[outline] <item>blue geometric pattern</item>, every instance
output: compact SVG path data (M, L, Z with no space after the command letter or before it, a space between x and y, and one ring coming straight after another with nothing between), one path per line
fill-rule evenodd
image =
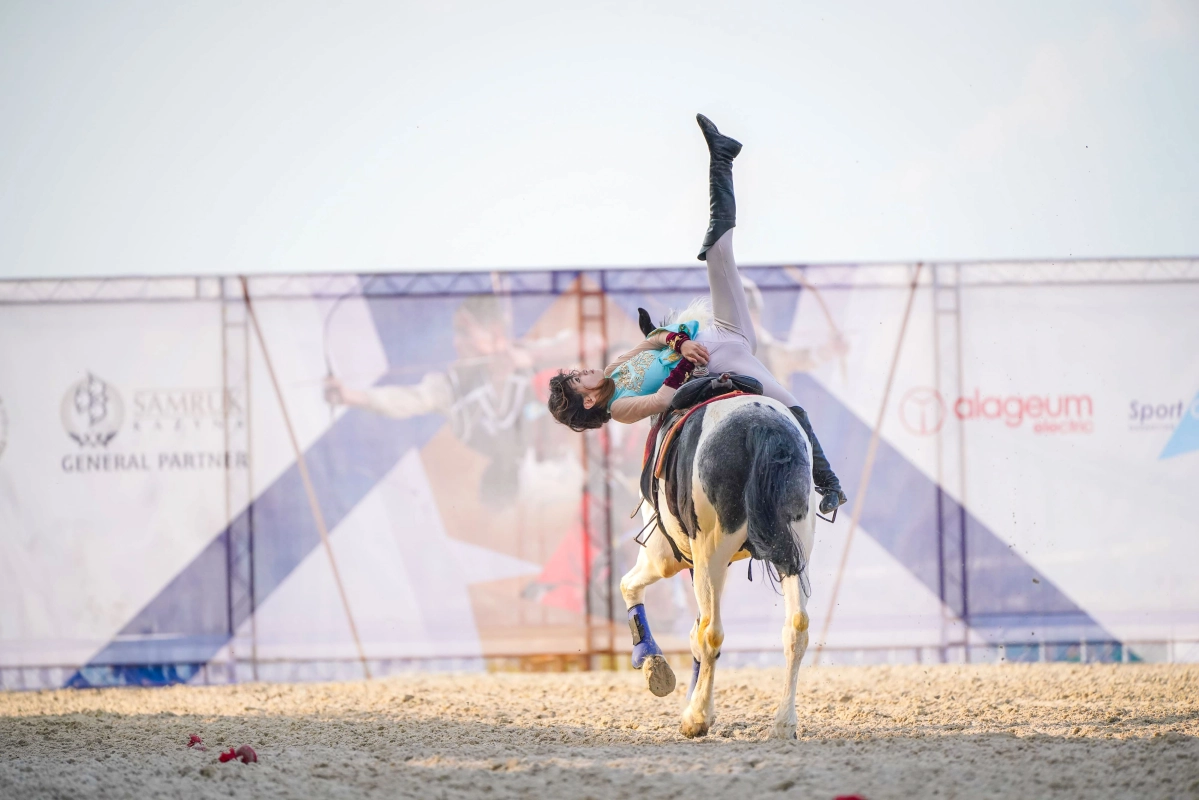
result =
M207 663L228 641L249 614L248 607L230 616L226 592L220 590L228 581L227 556L231 531L250 524L254 532L256 606L261 604L321 542L296 464L292 464L119 632L118 636L66 682L67 687L140 684L159 676L168 683L182 679L182 673L147 669L145 665ZM327 526L331 532L409 450L423 446L445 422L436 414L398 421L353 408L342 415L304 454ZM449 329L428 330L402 304L384 297L367 300L393 374L413 365L444 363L453 357L452 338ZM445 306L434 311L448 319L462 298L427 298L422 304Z
M1182 419L1165 446L1158 459L1165 459L1185 453L1199 450L1199 394L1196 395L1184 411Z

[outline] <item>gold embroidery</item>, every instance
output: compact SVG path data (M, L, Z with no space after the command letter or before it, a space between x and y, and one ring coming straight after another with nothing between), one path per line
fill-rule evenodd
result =
M659 351L647 350L632 357L618 368L612 377L616 384L618 390L626 390L635 394L640 394L648 368L656 359Z

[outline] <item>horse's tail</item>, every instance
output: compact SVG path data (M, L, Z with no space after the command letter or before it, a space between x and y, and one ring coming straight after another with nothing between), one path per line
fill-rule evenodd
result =
M749 468L744 491L747 519L747 538L752 554L774 565L781 576L802 575L806 567L807 557L793 524L805 518L809 511L809 499L811 488L811 467L807 453L799 439L799 432L780 420L778 424L755 425L747 431Z

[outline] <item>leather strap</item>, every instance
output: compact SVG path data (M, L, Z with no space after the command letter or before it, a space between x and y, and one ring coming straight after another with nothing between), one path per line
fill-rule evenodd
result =
M675 422L667 432L659 448L654 470L654 476L656 480L661 477L665 454L684 424L697 410L718 401L748 394L739 390L709 399L690 408Z

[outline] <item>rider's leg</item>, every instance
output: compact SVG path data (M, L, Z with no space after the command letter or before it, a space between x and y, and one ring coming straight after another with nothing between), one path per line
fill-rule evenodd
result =
M709 285L712 299L715 330L709 340L712 359L708 367L710 373L732 372L757 378L763 385L765 395L785 403L796 417L812 445L813 481L823 497L820 507L825 514L847 501L838 480L822 450L805 413L792 394L784 388L755 356L757 339L745 292L733 254L732 237L736 214L732 175L732 162L741 150L741 143L719 133L715 126L704 115L696 116L710 150L710 223L699 258L707 261ZM737 339L743 339L748 350L742 350Z
M832 469L813 430L806 411L800 406L796 405L789 408L807 435L812 447L813 481L817 490L823 497L819 507L822 513L828 514L847 501L838 479Z
M704 238L698 260L705 260L707 251L729 230L735 226L735 203L732 184L732 162L742 149L742 145L730 137L720 134L715 125L702 114L697 114L696 118L708 146L710 157L709 177L710 181L710 223Z
M643 336L648 337L657 327L653 322L647 310L643 308L638 308L638 324Z
M795 397L779 383L760 360L736 341L712 343L709 370L710 374L730 373L751 376L763 384L763 394L787 405L805 432L811 444L813 481L818 491L823 497L820 507L821 513L828 514L848 500L813 430L807 414L799 405Z
M757 339L744 288L733 254L732 241L734 231L730 230L725 233L706 251L708 279L712 301L715 328L722 334L730 334L744 339L751 354L757 350Z
M709 149L710 221L698 259L706 261L715 325L719 331L741 337L749 345L751 352L756 351L756 338L744 290L733 255L732 244L732 229L735 225L736 209L732 175L732 162L741 149L741 143L719 133L714 124L702 115L696 115Z

